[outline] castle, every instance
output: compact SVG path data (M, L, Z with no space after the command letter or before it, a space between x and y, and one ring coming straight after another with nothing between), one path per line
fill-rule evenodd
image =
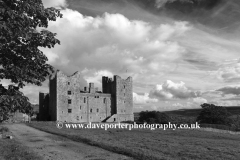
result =
M49 79L49 94L43 93L39 93L39 120L61 121L64 122L111 122L132 121L134 120L133 111L132 78L130 76L125 80L115 74L114 79L106 77L102 77L102 92L97 90L99 89L94 87L94 83L89 83L89 87L80 88L80 74L78 71L71 76L67 76L63 73L61 71L57 71L54 76Z

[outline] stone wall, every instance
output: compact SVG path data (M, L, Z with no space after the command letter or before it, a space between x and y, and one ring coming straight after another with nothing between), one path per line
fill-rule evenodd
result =
M64 75L61 71L57 71L55 75L50 78L49 89L50 94L49 97L49 107L48 111L45 111L43 105L44 94L40 93L39 95L40 103L40 110L42 107L42 112L40 113L40 117L42 116L44 120L49 119L53 121L74 122L100 122L106 120L111 121L133 121L133 114L132 81L131 76L125 80L118 76L114 76L114 80L110 79L112 78L104 77L102 79L102 93L95 88L93 83L89 83L89 86L80 86L80 73L76 72L71 76Z
M103 88L103 92L110 93L112 98L112 112L111 114L115 116L113 116L107 120L107 122L114 121L132 121L134 120L133 111L133 98L132 91L133 93L132 86L132 78L130 77L129 76L126 80L116 75L115 75L113 80L107 77L103 77L102 82Z
M71 76L67 76L60 72L58 72L57 79L57 120L59 121L74 122L99 122L111 115L111 95L109 94L103 94L96 91L98 89L94 88L94 83L89 83L89 87L85 87L85 91L82 91L83 86L80 86L80 75L79 73L75 73L75 74Z
M41 93L40 91L39 96L39 120L44 121L50 120L49 109L49 94L47 93Z
M57 77L58 71L56 74L49 78L49 110L50 120L52 121L56 121L57 119L57 79L58 75Z
M116 102L117 114L133 114L133 104L132 85L132 81L131 77L130 77L125 80L118 76L114 76L114 81L116 81Z

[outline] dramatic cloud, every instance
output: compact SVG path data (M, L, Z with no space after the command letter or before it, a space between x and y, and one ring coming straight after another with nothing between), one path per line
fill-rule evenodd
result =
M150 98L148 93L143 94L145 95L140 95L136 93L133 92L133 102L136 104L143 104L147 103L158 102L158 100L156 99L152 99Z
M178 108L182 108L183 106L184 105L179 103L176 103L172 104L172 106Z
M240 86L226 86L228 87L224 87L217 90L217 91L221 91L222 93L222 94L226 95L227 94L240 95Z
M42 51L48 56L50 64L64 71L73 72L80 69L81 70L85 68L96 71L107 70L112 73L124 75L138 76L140 79L142 74L147 73L149 74L158 72L159 73L166 73L167 70L172 70L176 60L181 56L185 49L179 45L175 39L181 37L186 32L191 29L187 22L178 21L168 24L161 24L157 25L138 20L131 20L120 14L112 14L106 13L102 16L95 17L85 16L76 11L67 9L62 11L64 15L63 18L49 24L49 30L58 33L57 37L61 42L62 45L57 46L53 49L41 48Z
M44 7L48 8L51 7L66 7L67 5L67 4L66 0L42 0Z
M235 63L225 64L216 71L209 72L211 73L209 74L214 75L219 79L223 81L230 82L236 82L240 80L240 63L238 59Z
M196 97L198 98L193 98L193 102L197 104L201 104L209 102L207 100L201 97Z
M221 100L223 101L218 100L217 101L213 101L209 102L209 103L219 106L228 106L226 107L233 106L240 106L240 101L238 100Z
M102 88L102 76L109 77L109 78L113 78L113 74L110 72L106 70L103 70L97 71L85 69L85 70L82 71L82 74L86 75L84 77L88 83L95 83L95 87L98 87L99 90L103 89Z
M164 6L167 2L172 2L176 0L156 0L155 3L155 5L158 9Z
M96 87L101 88L101 77L104 76L112 77L114 75L118 75L125 79L129 76L133 76L134 108L139 111L151 109L166 110L185 108L199 108L201 103L212 102L224 105L238 105L239 96L238 87L222 87L225 86L236 86L240 79L239 51L240 49L239 14L240 2L233 0L224 1L220 0L153 0L149 1L143 0L116 0L118 1L106 0L102 1L96 0L76 0L72 1L56 0L44 0L43 2L45 7L53 7L62 8L63 18L58 18L56 22L49 22L48 30L57 33L57 38L61 41L61 45L56 45L54 49L40 48L49 59L48 63L61 70L68 75L72 74L76 71L80 71L84 80L84 85L90 82L94 82ZM38 101L38 91L48 92L47 82L45 82L42 88L27 86L24 91L34 103Z
M202 94L199 92L193 91L189 89L185 86L185 83L181 81L180 83L175 83L170 80L167 80L167 81L160 85L156 85L155 89L150 91L150 96L151 98L166 99L187 99L197 97L198 97Z

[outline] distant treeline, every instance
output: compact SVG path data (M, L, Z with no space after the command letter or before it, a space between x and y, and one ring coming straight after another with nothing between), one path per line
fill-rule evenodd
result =
M141 123L145 123L143 122L150 123L157 123L162 124L170 122L172 123L179 124L191 124L197 122L201 124L201 127L210 127L214 128L232 130L236 131L240 130L240 114L238 115L234 115L229 112L225 107L220 106L216 106L213 104L209 104L205 103L201 105L202 109L198 110L195 111L195 114L189 115L190 114L185 115L177 114L173 110L174 114L171 112L147 111L143 111L138 114L135 120L136 122Z

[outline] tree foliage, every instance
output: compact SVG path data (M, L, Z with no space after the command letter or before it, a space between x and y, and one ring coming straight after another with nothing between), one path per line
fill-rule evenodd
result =
M30 102L28 101L29 99L25 96L24 96L22 92L19 91L19 87L13 86L14 85L9 85L8 89L5 89L1 84L0 86L0 118L4 116L7 119L11 113L16 112L17 110L20 112L28 114L32 114L31 113L33 109Z
M41 0L0 0L0 79L10 79L13 83L18 84L19 87L23 87L25 82L37 85L41 85L41 84L53 69L50 65L46 63L48 59L38 47L45 47L52 48L56 43L60 44L59 40L55 38L56 34L44 29L40 30L40 28L48 28L48 21L55 21L57 17L62 17L60 11L54 8L44 8Z
M23 95L23 93L19 91L19 87L22 88L27 83L38 85L40 85L50 73L53 69L52 66L46 63L48 59L38 47L46 47L51 48L55 46L55 44L60 44L59 40L55 38L56 34L44 29L48 27L48 21L56 21L56 17L62 17L60 11L54 8L44 8L43 4L41 0L0 0L0 79L10 79L14 83L18 85L18 88L10 84L7 90L0 84L0 118L4 116L8 117L11 112L17 111L28 114L32 112L32 108L27 97Z
M139 116L139 120L140 122L155 123L163 124L167 123L171 121L171 119L167 114L159 112L160 111L143 111L141 112L140 112Z
M225 107L217 106L213 105L215 104L209 104L205 103L201 105L202 109L202 110L197 118L197 121L201 123L216 124L228 124L230 123L230 119L229 118L230 114Z

